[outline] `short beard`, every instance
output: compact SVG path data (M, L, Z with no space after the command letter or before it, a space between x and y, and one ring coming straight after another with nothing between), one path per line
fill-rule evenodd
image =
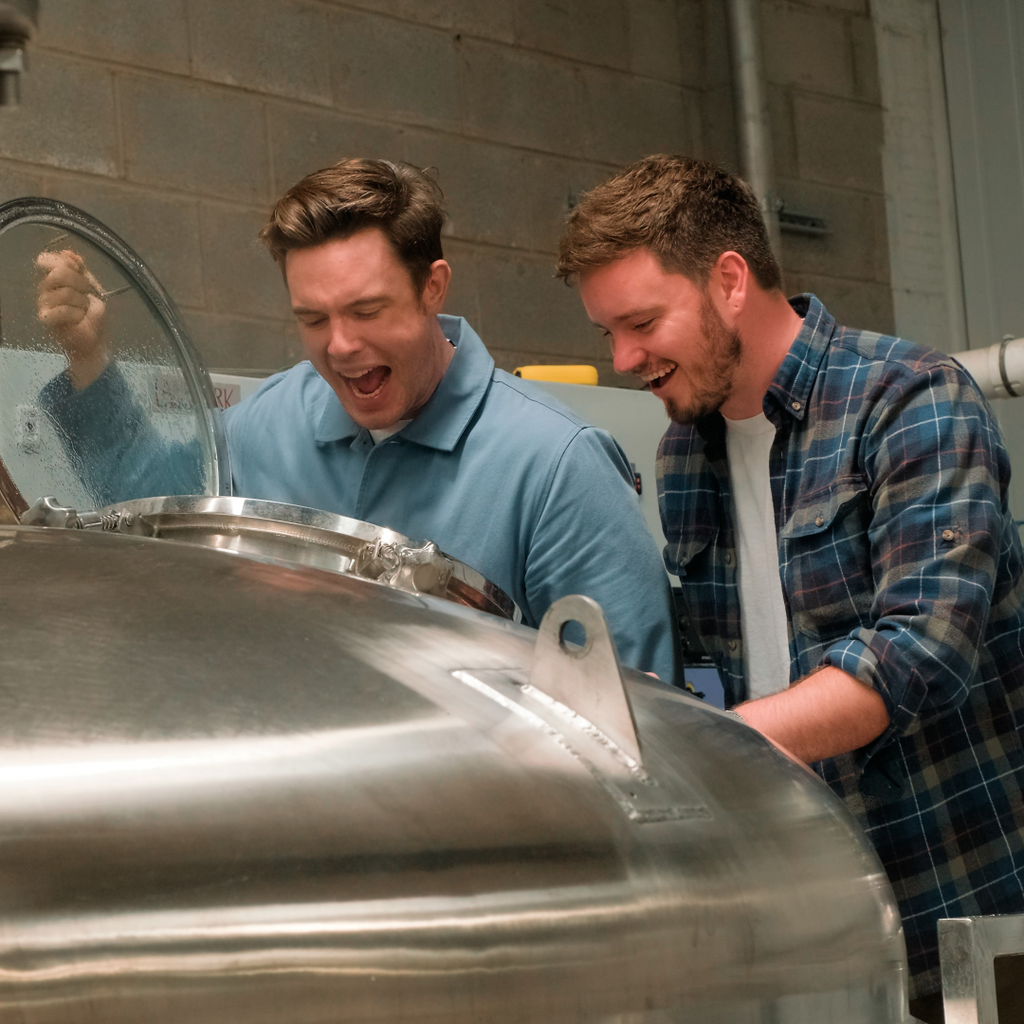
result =
M729 331L714 306L709 296L705 293L700 310L704 372L699 382L695 382L688 404L683 406L669 398L665 399L666 411L673 422L683 425L689 425L719 409L731 395L736 371L742 355L742 345L738 332Z

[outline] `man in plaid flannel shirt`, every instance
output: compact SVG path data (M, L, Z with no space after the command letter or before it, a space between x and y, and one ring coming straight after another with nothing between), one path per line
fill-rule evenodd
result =
M953 359L900 339L839 327L814 295L786 301L755 197L742 181L706 163L665 156L645 159L588 193L570 217L560 254L559 276L577 282L590 319L609 337L617 371L638 374L664 403L673 421L659 448L659 491L669 571L680 575L687 611L719 668L729 705L753 727L814 768L855 814L879 852L900 903L908 949L916 1014L941 1021L936 923L941 917L1024 912L1024 750L1024 622L1021 542L1006 503L1009 463L995 420L971 378ZM767 571L753 564L767 552Z

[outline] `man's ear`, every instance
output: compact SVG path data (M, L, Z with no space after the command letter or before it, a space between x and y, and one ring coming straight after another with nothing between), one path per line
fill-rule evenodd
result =
M719 308L719 312L725 322L732 325L744 309L753 280L752 274L746 260L737 252L731 250L721 253L710 275L709 285L713 300Z
M429 314L436 315L442 311L452 272L449 264L444 259L433 262L421 295L421 304Z

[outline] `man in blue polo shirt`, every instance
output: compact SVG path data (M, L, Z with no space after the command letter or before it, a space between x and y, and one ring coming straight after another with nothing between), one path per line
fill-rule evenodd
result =
M674 631L667 577L639 509L628 464L610 435L586 424L547 394L499 370L472 328L461 318L440 315L452 271L442 255L440 234L444 217L439 189L429 177L412 168L383 161L347 160L304 178L279 200L260 236L282 269L308 360L268 380L254 396L228 411L225 418L235 494L311 506L388 527L413 538L433 541L504 589L521 606L525 623L536 625L552 602L571 592L589 595L602 605L624 664L675 679ZM75 274L86 273L55 254L46 254L39 316L55 330L88 329L102 314L96 288L75 285ZM106 360L76 355L83 348L66 345L70 367L46 404L58 420L106 375Z

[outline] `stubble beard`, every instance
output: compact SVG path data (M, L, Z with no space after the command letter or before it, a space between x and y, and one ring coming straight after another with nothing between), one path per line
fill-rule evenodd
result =
M742 345L738 332L729 330L714 307L709 296L705 295L700 310L704 371L699 379L690 381L693 390L684 406L668 396L665 400L666 411L673 422L683 425L689 425L719 409L731 395L737 369L742 353Z

